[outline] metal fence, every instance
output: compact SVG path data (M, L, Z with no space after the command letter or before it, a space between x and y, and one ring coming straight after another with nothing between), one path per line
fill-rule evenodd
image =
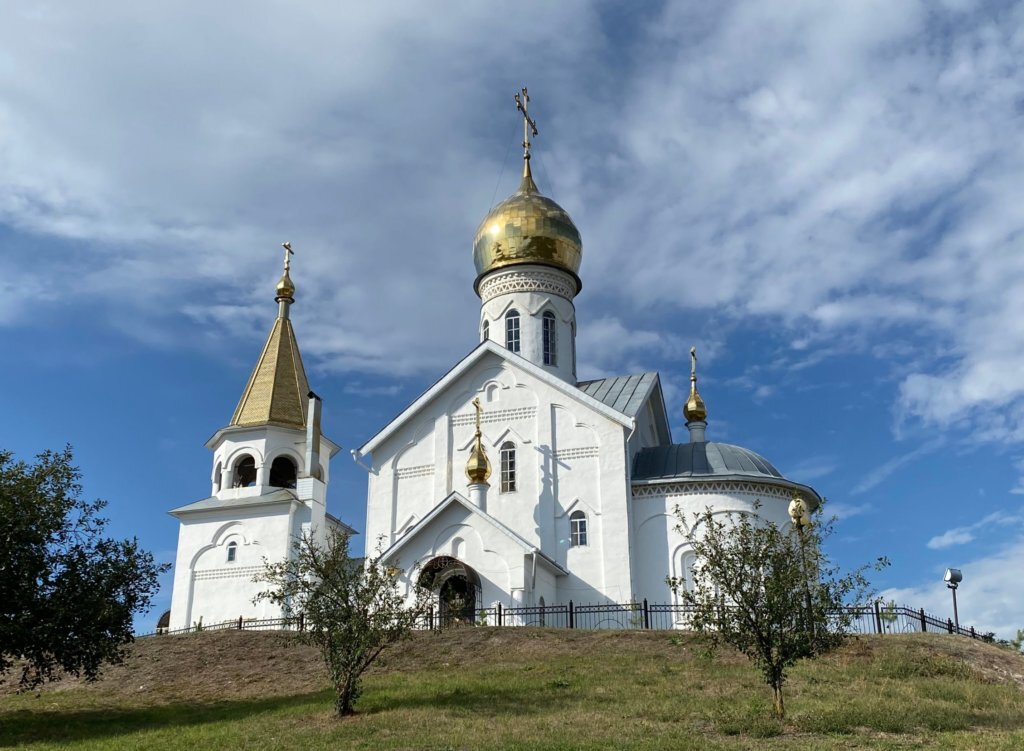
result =
M616 603L559 604L517 607L505 607L499 603L495 607L476 610L472 615L455 615L430 608L419 621L418 628L425 630L437 630L462 626L535 627L588 629L688 630L691 609L681 604L663 603L649 603L646 599L640 602ZM924 632L955 634L990 642L994 640L994 634L977 632L974 627L957 627L951 619L941 619L920 609L876 603L869 605L844 607L835 615L848 621L850 631L863 634L882 634ZM138 637L230 630L249 630L304 631L306 623L302 614L293 617L261 620L239 618L215 624L198 624L183 629L171 630L161 629Z

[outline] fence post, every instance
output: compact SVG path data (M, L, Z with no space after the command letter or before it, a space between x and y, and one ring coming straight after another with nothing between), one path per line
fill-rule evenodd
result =
M498 627L503 626L503 610L502 603L499 601L497 604L497 623Z
M304 631L304 613L300 613L299 618L299 631L302 632Z
M881 621L879 602L876 600L873 604L875 624L877 633L882 635L883 631Z
M926 633L927 629L925 613L922 607L919 612L922 633Z
M644 629L650 629L650 617L649 606L647 598L644 598L643 603Z
M574 619L574 605L572 600L570 600L568 606L568 627L573 630L575 626Z
M977 638L974 626L971 626L970 629L971 638L975 639Z
M237 629L242 631L243 627L243 616L240 615L238 619L238 624Z
M952 619L947 619L947 625L948 633L951 634L953 633L953 624Z
M432 604L428 611L428 626L429 630L434 630L434 609Z

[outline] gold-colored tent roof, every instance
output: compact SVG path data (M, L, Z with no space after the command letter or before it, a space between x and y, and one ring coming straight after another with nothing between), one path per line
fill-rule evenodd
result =
M309 386L291 321L285 317L277 317L265 345L231 420L231 426L279 425L284 427L305 428Z

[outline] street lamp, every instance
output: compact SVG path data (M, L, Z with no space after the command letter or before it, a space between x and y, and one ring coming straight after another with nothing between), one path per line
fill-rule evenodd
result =
M806 558L805 545L805 530L811 526L812 522L805 503L800 495L794 494L788 508L788 512L793 524L797 531L800 544L801 560L803 570L806 605L806 613L807 623L813 639L816 631L812 614L812 603L810 589L809 575Z
M962 573L959 569L947 568L944 577L947 586L952 592L954 622L957 633L959 633L959 627L956 592L959 584L963 578Z

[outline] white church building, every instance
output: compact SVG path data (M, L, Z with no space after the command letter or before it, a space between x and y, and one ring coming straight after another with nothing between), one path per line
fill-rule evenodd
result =
M411 599L417 585L431 588L442 602L456 602L467 619L483 608L585 603L672 602L666 576L686 578L695 559L676 509L688 520L703 509L754 514L788 527L788 504L796 494L814 508L821 500L815 490L784 478L772 464L752 450L706 440L707 409L697 389L696 358L692 352L691 389L683 409L689 436L674 444L659 374L650 372L579 382L576 373L577 325L573 300L581 290L582 241L574 222L559 205L539 191L530 170L530 121L523 98L525 145L522 181L517 191L490 211L480 224L472 247L480 309L479 344L352 455L368 472L365 540L369 556L379 539L383 561L401 570L401 583ZM234 619L277 617L269 605L251 603L258 586L250 581L263 560L286 556L296 535L307 529L319 535L343 524L325 512L328 465L339 447L320 433L318 400L309 390L288 312L295 295L287 266L277 289L278 317L229 426L217 432L206 444L214 453L211 497L171 511L180 521L170 628Z

